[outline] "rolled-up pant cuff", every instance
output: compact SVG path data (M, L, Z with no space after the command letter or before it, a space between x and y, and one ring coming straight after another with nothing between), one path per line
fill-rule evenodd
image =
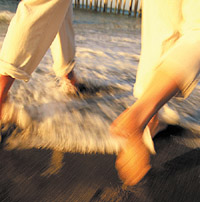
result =
M19 68L18 68L13 65L8 63L1 60L0 61L0 74L3 75L11 76L13 78L23 80L27 82L31 77L31 75L27 74L27 73Z

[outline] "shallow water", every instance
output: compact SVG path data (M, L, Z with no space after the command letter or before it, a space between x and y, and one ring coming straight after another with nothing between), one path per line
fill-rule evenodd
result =
M82 153L89 152L114 153L118 151L120 144L109 135L109 125L121 112L135 101L132 92L134 82L140 53L141 39L140 37L141 25L140 19L126 16L97 13L75 10L74 13L74 26L76 37L76 68L75 70L80 81L93 90L91 92L80 97L66 96L63 90L59 80L55 75L52 69L52 58L49 49L36 70L32 75L31 80L27 83L20 81L16 81L13 86L10 93L10 101L16 105L20 110L16 111L12 107L8 107L9 114L13 113L17 114L16 118L12 118L18 127L7 140L8 148L49 148L61 151L81 152ZM180 125L186 128L192 129L195 133L200 133L199 127L200 123L198 90L198 86L188 101L180 102L176 100L170 103L176 114L176 119L172 120L169 113L165 113L162 119L168 123ZM16 6L5 1L0 1L0 44L2 44L6 31L7 25L14 14ZM19 126L24 127L23 131L19 131ZM200 144L192 143L193 148Z
M23 112L25 110L29 115L32 121L22 132L18 132L10 137L8 141L9 148L22 148L41 147L57 149L57 150L87 152L106 152L110 153L117 152L119 145L117 141L113 140L109 133L109 125L117 116L121 112L129 105L133 102L132 89L133 84L140 51L140 19L134 19L127 16L120 16L74 10L74 26L76 37L76 72L80 81L91 88L93 92L80 97L71 97L64 94L59 82L52 69L52 58L49 50L32 76L31 80L27 83L20 81L16 81L11 89L10 100L19 106L17 108L22 108L15 121L20 124L27 121ZM6 24L13 15L12 9L8 12L2 9L1 14L2 18L1 29L1 43L4 37Z

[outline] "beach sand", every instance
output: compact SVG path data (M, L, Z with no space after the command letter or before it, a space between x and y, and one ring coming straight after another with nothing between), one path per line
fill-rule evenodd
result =
M171 126L155 138L155 147L157 152L156 156L152 157L152 168L142 181L133 187L124 187L118 177L114 165L116 156L114 155L66 153L54 152L50 150L31 149L29 150L17 150L7 151L4 144L0 147L0 201L4 202L14 202L18 201L23 202L31 201L50 202L56 201L63 202L159 202L163 201L182 202L198 202L200 197L199 188L200 164L200 149L192 149L177 143L176 139L181 136L184 136L185 132L192 133L179 128Z

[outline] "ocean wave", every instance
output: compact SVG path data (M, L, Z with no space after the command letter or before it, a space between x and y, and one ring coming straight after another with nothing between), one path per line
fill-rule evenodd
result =
M135 78L140 52L140 33L138 30L131 32L122 30L113 26L114 30L99 30L99 26L88 25L83 27L75 24L76 42L76 66L75 71L80 82L93 89L96 89L95 93L88 96L77 98L67 96L60 86L59 81L52 69L53 60L49 50L46 54L36 70L32 75L31 80L27 83L16 81L10 91L10 102L14 104L8 106L7 114L7 118L17 118L13 121L16 125L18 130L11 134L6 142L9 149L40 148L45 148L60 151L65 151L85 153L117 153L120 147L119 142L111 137L109 130L109 125L121 112L132 104L135 99L132 94L132 90ZM183 144L193 147L199 147L200 121L200 111L198 103L200 103L200 88L198 85L188 99L183 101L175 100L170 101L169 106L172 110L166 108L162 116L163 120L167 123L174 125L178 125L191 131L197 134L191 141L186 135ZM107 15L97 15L91 19L90 13L75 12L75 21L81 21L83 17L89 20L96 20L97 24L103 25L103 22L107 21ZM5 10L0 12L0 22L9 23L14 15L14 11L9 11ZM116 23L120 23L120 27L125 27L129 25L130 21L125 18L119 22L118 17L114 18ZM4 34L3 30L0 39L0 48L2 43ZM20 108L14 108L15 105Z

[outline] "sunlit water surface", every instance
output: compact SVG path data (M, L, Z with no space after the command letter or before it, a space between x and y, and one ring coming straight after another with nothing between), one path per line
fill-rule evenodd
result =
M52 67L52 57L49 49L36 70L32 75L31 80L27 83L20 81L15 82L10 92L10 103L6 109L8 114L5 120L13 119L17 127L7 140L8 148L49 148L60 151L84 152L116 153L119 149L119 145L118 141L112 138L109 132L109 125L122 111L132 104L135 100L132 94L140 54L141 40L140 34L141 30L141 19L126 16L97 13L75 10L74 13L74 26L76 37L76 66L75 70L79 80L92 90L78 97L67 96L64 92L59 79L55 77ZM166 113L161 117L166 122L179 125L190 129L199 134L200 132L200 113L199 104L200 99L198 97L199 87L198 85L194 92L189 99L183 102L176 100L171 102L170 105L177 116L174 118L173 113ZM0 1L0 46L1 46L10 20L13 16L17 5L11 1ZM192 147L198 147L200 144L198 135L193 136L190 142L187 136L179 141ZM5 133L8 133L7 128L4 128Z

